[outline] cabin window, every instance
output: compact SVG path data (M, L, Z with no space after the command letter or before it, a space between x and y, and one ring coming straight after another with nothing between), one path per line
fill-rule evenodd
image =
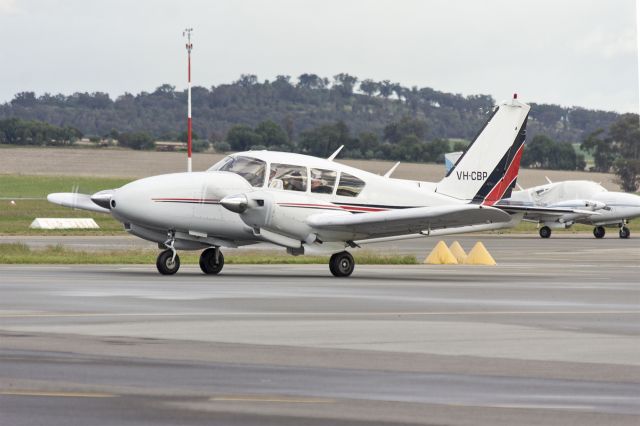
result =
M336 182L337 172L329 170L320 169L316 169L312 168L310 171L311 176L311 180L310 184L312 193L328 194L332 194Z
M365 185L365 182L354 176L346 173L341 173L338 187L336 193L336 195L352 197L356 197L361 192Z
M271 188L305 192L307 187L307 171L306 167L286 164L272 163L270 171L269 186Z
M229 156L224 159L210 168L209 171L228 171L239 175L246 179L253 187L260 187L264 184L266 168L266 163L263 161L255 158L240 156Z

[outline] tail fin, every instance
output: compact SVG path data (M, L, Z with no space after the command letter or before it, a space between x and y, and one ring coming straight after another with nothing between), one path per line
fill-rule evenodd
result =
M480 204L491 205L505 197L509 197L517 179L526 133L526 127L530 106L520 102L515 97L511 102L504 102L496 107L486 124L467 149L448 172L444 179L437 184L436 192L459 199Z

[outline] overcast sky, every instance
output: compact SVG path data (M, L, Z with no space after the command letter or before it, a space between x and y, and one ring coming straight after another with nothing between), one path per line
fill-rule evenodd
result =
M635 0L313 0L197 0L191 1L127 0L94 1L82 0L0 0L0 102L8 101L19 91L62 93L106 91L114 97L127 92L151 91L164 82L183 88L187 85L183 28L194 27L193 83L207 87L236 80L241 73L257 74L260 79L272 79L279 74L295 76L307 72L329 77L341 72L377 80L389 79L407 86L414 85L463 94L492 94L497 100L508 98L516 90L524 101L554 103L625 112L638 112L638 61Z

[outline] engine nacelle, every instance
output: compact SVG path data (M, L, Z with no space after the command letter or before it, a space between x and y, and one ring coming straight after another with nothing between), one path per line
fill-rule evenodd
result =
M298 194L290 192L279 192L258 190L228 197L221 200L221 204L230 210L239 213L242 220L258 234L265 230L279 235L288 237L301 243L304 242L310 244L317 240L312 228L305 222L308 216L317 212L318 206L337 207L330 203L319 202L317 198L311 198L303 194ZM290 247L292 243L286 244L279 241L272 242ZM273 240L267 237L268 233L263 234L266 239Z

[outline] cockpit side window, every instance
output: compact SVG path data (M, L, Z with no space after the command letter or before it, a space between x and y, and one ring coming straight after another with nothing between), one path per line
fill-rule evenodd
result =
M307 187L307 171L306 167L293 165L275 163L271 163L269 182L269 187L274 188L281 188L285 190L288 190L305 192Z
M310 171L311 173L311 192L314 193L328 194L332 194L336 182L337 172L331 170L319 169L312 168Z
M354 176L346 173L341 173L338 187L336 193L336 195L352 197L357 197L365 186L365 182Z
M239 175L246 179L253 187L262 187L264 183L266 170L266 163L259 159L241 156L230 156L227 157L210 168L209 171L228 171Z

